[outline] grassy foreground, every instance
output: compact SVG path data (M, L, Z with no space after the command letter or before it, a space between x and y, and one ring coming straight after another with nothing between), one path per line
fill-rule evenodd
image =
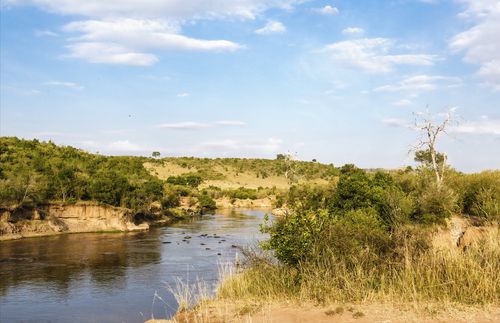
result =
M442 242L443 236L437 232L432 238L436 244L424 253L412 254L411 242L407 241L406 254L401 263L389 263L384 266L371 266L358 260L352 265L333 256L302 264L295 268L280 264L260 253L249 251L246 256L247 261L243 270L236 270L234 266L224 266L221 270L221 283L214 298L209 298L202 284L190 288L183 286L174 291L181 306L178 313L170 322L380 322L384 321L405 322L495 322L500 320L500 231L498 224L487 228L481 238L469 245L467 249L443 248ZM198 302L194 308L189 308L189 303ZM148 322L165 322L157 319Z

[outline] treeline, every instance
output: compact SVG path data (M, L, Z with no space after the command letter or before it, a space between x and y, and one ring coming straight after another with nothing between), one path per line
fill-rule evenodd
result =
M296 161L289 163L279 158L275 160L255 159L218 158L214 159L187 157L177 158L154 158L123 156L106 156L90 153L68 146L58 146L51 142L42 142L38 140L25 140L12 137L0 137L0 207L11 209L23 207L30 207L49 202L73 203L77 201L93 201L114 206L119 206L137 210L147 210L154 203L165 208L179 206L179 197L191 197L190 204L196 204L205 209L216 207L213 199L227 197L231 199L253 199L265 197L278 192L274 189L250 189L244 188L224 190L216 187L198 188L204 181L225 178L218 170L222 169L240 173L251 173L263 178L271 176L284 176L285 173L290 174L287 178L291 184L296 178L307 179L331 179L338 175L338 169L330 165L326 165L315 162ZM164 162L174 163L194 171L178 176L172 176L163 181L153 175L144 167L144 163L162 163Z
M2 137L0 141L0 201L3 207L17 207L53 201L70 202L92 200L115 206L121 206L135 209L143 207L154 201L160 201L163 195L163 183L145 170L142 164L147 159L138 157L110 157L93 154L71 147L58 146L50 142L46 143L35 140L23 140L16 138L8 138Z
M24 140L3 136L0 140L0 207L12 209L23 207L34 207L39 204L56 201L66 203L72 203L78 201L94 201L114 206L126 207L135 210L148 210L154 202L166 208L179 206L179 197L184 194L198 198L198 192L191 187L193 179L180 183L167 183L150 174L142 164L153 159L142 157L126 157L104 156L90 153L71 147L58 146L51 142L46 143L36 140ZM213 207L214 202L206 201L205 197L200 197L205 202L204 207Z

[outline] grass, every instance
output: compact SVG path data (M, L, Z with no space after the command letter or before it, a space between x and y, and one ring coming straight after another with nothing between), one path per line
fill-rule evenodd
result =
M306 264L301 264L297 268L285 266L256 255L246 270L239 274L229 273L219 288L217 294L219 298L229 300L235 299L311 302L321 305L349 302L362 303L382 302L411 303L453 303L475 305L500 304L500 231L498 226L488 231L480 242L461 252L439 249L431 249L419 255L408 254L401 261L377 266L363 262L363 256L348 263L333 257L325 257Z
M219 174L218 178L204 178L204 182L200 186L201 189L212 186L224 189L236 189L242 187L252 189L256 189L260 187L267 188L275 187L279 190L288 189L290 186L287 180L284 176L279 176L275 174L270 174L265 178L258 174L255 169L238 169L233 166L223 164L230 162L222 160L205 160L202 162L213 164L211 170ZM166 180L171 176L177 176L192 173L203 172L207 166L199 163L192 165L185 165L183 166L178 164L182 158L178 160L174 159L160 163L152 163L150 162L144 163L144 167L153 175L162 180ZM317 177L308 179L304 178L299 179L299 183L307 183L324 184L329 182L325 179ZM262 163L272 165L275 161L269 160ZM321 176L319 170L317 176ZM326 166L317 166L320 167L328 167Z

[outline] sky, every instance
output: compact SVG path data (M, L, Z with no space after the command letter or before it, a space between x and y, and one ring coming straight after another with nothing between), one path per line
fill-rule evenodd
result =
M36 138L110 155L149 155L157 150L163 156L234 157L274 158L276 154L290 152L301 160L316 160L338 166L349 162L367 168L394 168L413 164L411 149L422 135L413 125L423 112L434 117L437 124L445 111L453 111L453 122L438 142L438 150L447 153L450 164L459 171L470 172L500 167L500 0L362 0L358 1L256 0L1 0L0 43L0 135L30 139Z

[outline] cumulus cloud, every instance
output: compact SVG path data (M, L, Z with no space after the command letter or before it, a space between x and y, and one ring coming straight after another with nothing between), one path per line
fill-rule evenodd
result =
M182 25L201 19L223 19L227 18L254 19L267 10L274 8L289 10L304 0L215 0L211 1L201 0L190 0L188 4L180 0L156 0L140 1L134 0L112 1L90 0L7 0L2 3L6 6L27 5L35 6L53 13L72 16L85 17L83 21L75 21L63 27L64 32L80 34L76 36L70 36L67 48L69 52L65 57L79 58L94 63L119 64L142 66L151 66L160 60L157 51L180 50L220 52L233 52L244 46L228 40L218 39L213 40L192 38L182 34ZM262 34L285 32L286 28L279 22L271 22L260 30ZM39 35L53 35L51 31Z
M482 116L479 120L471 121L467 121L462 123L454 124L450 125L447 129L448 132L457 134L480 135L500 135L500 119L491 119L486 116ZM383 123L389 126L404 128L412 130L419 130L413 123L407 120L398 118L387 118L382 120Z
M266 35L273 34L282 33L286 32L286 28L282 23L278 21L271 20L267 22L265 26L259 29L255 30L255 33L262 35Z
M396 84L388 85L381 86L374 89L375 92L387 92L410 91L416 93L435 90L441 86L445 86L450 87L458 86L461 82L460 78L453 77L449 77L437 75L415 75L417 76L412 76L405 79Z
M38 37L55 37L59 36L58 34L52 31L48 30L35 30L34 33L35 36Z
M120 141L116 141L109 144L108 147L110 150L117 151L142 151L145 149L140 146L136 144L132 143L128 140L124 140Z
M491 119L484 115L480 120L464 122L452 128L451 131L455 133L470 134L477 134L496 135L500 135L500 119Z
M67 57L83 59L91 63L98 63L117 64L141 66L150 66L159 61L157 56L152 54L137 52L135 52L128 48L116 44L112 44L95 42L85 42L83 43L77 43L66 46L70 53L63 56Z
M158 125L157 127L160 128L170 129L183 130L193 130L206 128L211 126L209 124L190 121L186 121L188 122L167 123Z
M83 90L84 88L84 87L80 85L73 82L52 81L49 81L42 84L49 86L62 87L77 90Z
M364 29L357 27L348 27L344 29L343 29L342 33L348 35L360 35L364 33Z
M471 28L454 36L451 40L449 46L455 52L463 52L465 62L479 65L479 69L476 74L483 79L486 85L496 91L500 91L500 41L498 41L500 30L500 2L495 0L460 0L466 4L466 9L459 15L463 18L473 22L474 24Z
M66 56L84 59L93 63L128 64L126 65L148 66L155 63L159 60L156 54L146 52L152 50L181 50L204 51L234 51L242 47L240 45L226 40L202 40L188 37L178 34L179 30L178 26L160 20L121 18L107 20L88 20L71 22L63 27L64 32L80 34L70 38L71 44L67 46L70 53Z
M330 6L331 5L327 5L321 8L317 8L313 9L315 12L323 15L327 15L334 16L339 14L339 12L338 8Z
M201 148L215 151L242 151L251 152L266 153L270 153L278 151L283 143L282 139L270 137L264 140L260 140L250 141L234 139L225 139L213 141L209 141L201 143Z
M183 93L179 93L178 92L177 97L185 98L183 97L188 97L190 94L186 92L181 92Z
M215 122L216 125L229 126L243 126L247 123L241 121L235 120L220 120Z
M147 147L136 144L126 139L124 140L119 140L111 142L105 143L92 140L87 140L81 141L76 144L78 146L82 146L84 149L97 151L101 152L120 153L142 153L153 150L158 150L151 147Z
M421 54L392 54L388 53L394 48L394 41L384 38L365 38L338 42L327 45L318 52L327 54L330 59L337 63L342 65L360 69L370 73L384 73L389 72L397 65L433 65L438 59L437 55Z
M89 0L4 0L6 6L19 5L32 5L49 11L67 15L75 15L91 17L99 17L104 18L129 16L145 18L143 17L163 18L181 20L210 19L230 18L235 17L245 19L253 19L258 15L271 8L291 9L296 4L303 1L299 0L191 0L188 2L181 0L151 0L145 1L129 0L113 1Z

